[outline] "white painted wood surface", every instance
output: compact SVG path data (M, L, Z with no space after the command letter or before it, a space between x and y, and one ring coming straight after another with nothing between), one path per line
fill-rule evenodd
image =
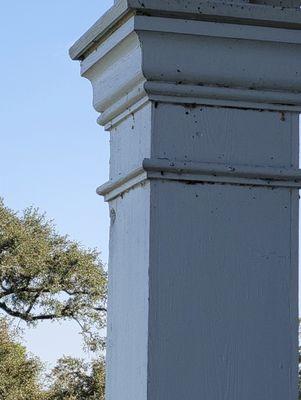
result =
M111 142L110 180L97 190L110 204L111 226L110 234L108 356L107 400L297 400L298 298L298 189L301 185L301 172L299 168L299 112L301 108L301 20L297 2L217 2L138 0L121 0L70 49L72 58L81 60L81 74L92 82L94 106L101 115L98 121L110 131Z
M148 340L148 310L149 288L148 284L149 264L149 237L150 215L150 185L146 184L142 187L112 201L110 205L111 215L115 215L111 220L110 236L109 281L108 331L107 362L108 377L107 382L107 399L120 399L127 400L147 398L147 388Z

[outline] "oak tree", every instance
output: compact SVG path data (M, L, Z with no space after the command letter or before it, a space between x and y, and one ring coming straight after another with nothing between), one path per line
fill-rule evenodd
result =
M30 324L34 324L40 321L73 319L80 325L83 334L88 344L94 348L103 344L103 339L100 334L105 325L107 289L107 274L96 250L85 249L78 243L65 236L58 234L52 222L36 209L29 208L19 215L5 206L3 200L0 199L0 310L12 317L18 318Z
M101 357L91 363L88 363L83 360L70 357L62 357L58 362L55 368L51 371L50 378L51 383L47 398L47 400L104 400L105 390L105 366L104 359Z
M17 339L15 332L9 328L9 324L5 318L0 318L0 400L44 400L44 394L39 382L39 379L42 368L40 361L36 358L29 355L26 349Z

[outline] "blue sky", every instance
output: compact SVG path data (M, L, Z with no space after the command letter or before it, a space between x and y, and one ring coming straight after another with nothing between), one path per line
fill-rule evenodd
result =
M0 29L2 60L0 67L1 99L1 122L0 193L9 207L19 210L32 204L47 212L49 217L54 219L60 232L66 233L86 246L99 248L102 252L102 258L107 263L108 251L108 214L107 205L94 193L97 186L107 180L109 153L109 136L96 122L97 115L92 106L92 94L90 83L79 76L79 63L69 60L68 49L112 4L114 0L42 0L29 0L25 1L7 0L1 3ZM38 355L45 361L52 363L63 354L82 355L81 342L77 327L72 324L43 324L39 328L25 332L25 338L29 349Z

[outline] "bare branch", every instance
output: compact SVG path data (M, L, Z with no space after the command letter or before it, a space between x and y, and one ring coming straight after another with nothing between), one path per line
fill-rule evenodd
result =
M103 307L94 307L92 308L96 311L104 312L107 312L107 308Z

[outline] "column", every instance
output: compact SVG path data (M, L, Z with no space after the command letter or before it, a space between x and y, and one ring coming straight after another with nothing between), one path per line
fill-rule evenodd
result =
M107 355L107 400L297 400L298 306L298 191L301 181L299 166L299 114L301 107L301 12L297 1L244 1L226 2L175 0L119 0L70 50L71 58L81 61L81 74L92 82L94 107L100 114L98 121L110 134L110 179L97 190L109 202L111 223L110 234L108 338Z

